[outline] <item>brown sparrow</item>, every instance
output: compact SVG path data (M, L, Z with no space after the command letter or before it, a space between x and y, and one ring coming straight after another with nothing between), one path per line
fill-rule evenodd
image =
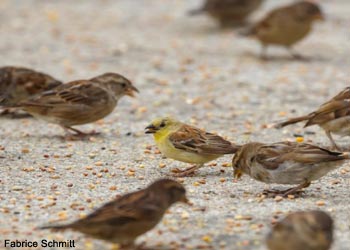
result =
M189 12L190 15L195 15L205 13L207 13L214 18L217 19L221 26L222 27L230 26L240 24L254 11L259 8L263 0L206 0L203 6L200 8Z
M201 167L206 163L224 155L225 154L232 154L236 152L239 146L235 145L219 136L186 124L169 117L164 117L153 120L151 124L145 128L145 133L154 135L154 139L158 147L162 154L169 158L188 163L196 164L195 166L182 170L176 169L176 173L175 176L180 177L186 176L192 173Z
M329 172L339 167L343 163L345 159L350 159L350 153L333 152L323 148L309 144L293 142L281 142L269 144L265 144L256 142L252 142L244 145L238 150L233 158L232 163L234 170L234 175L237 179L244 173L256 180L266 183L297 185L296 187L282 191L272 192L284 196L296 193L302 189L309 186L311 182L320 178Z
M63 127L64 129L73 131L77 133L76 135L84 136L85 134L71 126L91 123L103 118L111 113L116 106L119 99L125 95L134 96L134 92L139 92L130 81L121 75L114 73L106 73L88 80L79 80L66 83L48 91L43 92L25 101L21 102L16 106L31 114L35 117L42 119L48 122L57 124Z
M65 225L52 225L40 227L39 229L51 229L54 231L59 231L69 229L80 232L92 237L114 243L120 244L124 247L132 247L137 237L154 228L159 223L167 209L176 202L181 202L188 203L186 196L186 191L182 184L172 180L166 179L162 179L155 182L146 188L132 193L126 194L104 205L86 217Z
M255 25L248 31L247 35L251 35L260 41L262 45L261 57L266 59L266 50L269 45L277 45L286 47L291 53L293 57L300 58L301 56L293 52L292 47L293 45L301 40L308 35L312 27L312 23L316 20L323 20L324 17L320 8L316 3L305 1L299 1L287 6L278 8L272 11L263 19Z
M0 105L5 107L5 111L3 113L8 113L9 109L5 106L10 106L16 104L33 96L44 91L49 90L63 83L46 74L29 69L21 67L16 67L8 66L6 67L0 67Z
M332 137L331 133L338 134L342 136L350 136L350 87L347 87L337 95L327 102L323 104L315 111L307 115L294 118L292 118L284 122L280 123L275 126L276 128L280 128L285 126L303 121L306 121L305 127L317 125L324 129L325 132L332 144L333 148L339 150L339 148L334 141Z
M333 239L333 220L328 214L322 211L310 211L306 212L297 212L291 213L273 227L265 240L269 250L330 250Z

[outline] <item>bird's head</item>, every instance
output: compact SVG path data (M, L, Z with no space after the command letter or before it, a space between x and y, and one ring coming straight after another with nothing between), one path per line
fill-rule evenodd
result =
M135 97L135 92L139 92L138 90L128 79L121 75L116 73L107 73L100 75L89 80L91 81L95 81L101 84L103 84L107 86L111 91L113 91L116 97L121 97L125 95L132 96L130 97Z
M185 203L190 205L190 203L187 197L186 196L186 191L183 185L173 180L169 179L161 179L156 181L148 187L150 188L149 189L155 192L159 193L159 195L164 195L164 196L168 202L169 207L172 203L180 202Z
M173 118L169 117L163 117L161 118L157 118L152 121L145 129L145 133L148 134L157 134L162 133L166 131L170 130L171 127L176 126L179 124L180 124L180 122Z
M318 5L314 2L310 0L308 1L302 1L296 4L295 8L297 16L299 17L299 19L312 22L312 21L316 21L318 20L323 21L325 18L323 13L319 5Z

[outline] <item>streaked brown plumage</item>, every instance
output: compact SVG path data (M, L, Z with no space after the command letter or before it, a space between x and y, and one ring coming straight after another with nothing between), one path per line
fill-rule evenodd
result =
M155 182L146 188L132 193L126 194L104 205L86 217L69 224L63 225L52 225L40 227L39 229L50 229L57 231L69 229L80 232L95 238L108 241L114 243L122 244L122 247L132 246L136 238L141 235L152 229L158 224L169 207L177 202L189 203L186 197L186 191L182 184L172 180L166 179L162 179Z
M195 15L203 13L207 13L214 18L218 20L218 21L222 27L230 26L240 24L242 24L249 15L258 8L259 8L263 0L206 0L202 7L198 9L189 12L190 15Z
M31 69L20 67L6 66L8 67L0 67L0 105L4 107L7 111L6 106L10 107L18 103L31 97L44 91L52 89L62 84L62 82L48 75Z
M251 28L251 30L247 33L260 41L262 45L262 50L261 57L266 59L266 50L269 45L277 45L285 47L289 50L294 57L298 58L300 56L292 51L292 46L308 35L312 28L312 25L315 20L323 20L324 17L320 8L316 3L305 1L300 1L284 7L278 8L272 11L263 19Z
M328 214L322 211L316 210L315 211L295 212L290 214L276 224L266 238L266 243L269 250L329 250L331 247L333 239L333 220Z
M239 147L217 135L210 133L186 124L169 117L161 117L163 118L158 118L152 121L150 125L146 127L146 133L154 135L154 139L160 151L167 157L183 162L196 164L196 166L182 170L176 169L177 173L176 176L180 177L189 175L201 167L206 163L224 155L225 154L232 154L236 152Z
M57 124L66 129L74 131L79 135L87 135L71 126L90 123L103 118L111 113L116 106L119 99L125 95L134 96L134 92L139 92L127 78L115 73L106 73L88 80L80 80L67 83L59 86L20 103L16 106L38 118L42 119L48 122Z
M297 185L296 187L276 193L278 193L284 196L295 193L303 188L308 187L312 181L316 180L342 165L345 159L350 159L349 153L333 152L323 148L309 144L293 142L281 142L269 144L255 142L244 144L238 151L233 158L232 163L235 178L239 178L243 172L256 180L266 183Z
M331 133L338 134L344 136L350 136L350 87L347 87L342 91L330 100L322 105L315 111L307 115L289 119L286 121L278 124L274 127L280 128L285 126L303 121L306 121L305 127L317 125L324 129L327 136L331 142L333 147L339 150L339 148L334 141L332 137Z

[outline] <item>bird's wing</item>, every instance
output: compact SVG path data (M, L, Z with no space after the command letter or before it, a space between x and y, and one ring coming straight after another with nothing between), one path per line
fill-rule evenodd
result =
M104 205L91 214L85 218L73 223L73 226L82 225L94 224L99 223L104 223L118 225L122 225L133 221L146 220L150 220L159 213L161 208L155 204L152 204L149 193L144 190L141 190L136 192L125 195L119 198Z
M336 119L346 116L350 116L350 99L347 99L343 100L332 100L324 104L316 111L309 115L311 116L307 123L306 122L305 127L310 126L316 124L320 124Z
M47 107L63 105L73 105L75 104L92 106L99 103L105 103L108 99L108 92L97 84L91 81L85 80L76 81L61 85L51 90L46 91L28 100L21 103L20 106L40 106Z
M175 148L187 151L187 152L203 154L228 154L236 152L237 148L233 144L219 136L211 133L206 132L197 128L184 124L180 129L170 135L169 138L170 142L174 145Z
M277 169L279 165L285 162L291 161L306 164L321 163L321 162L341 160L344 159L341 153L337 152L333 152L323 148L309 144L304 143L288 142L281 142L262 146L259 150L256 157L257 162L259 163L267 169Z

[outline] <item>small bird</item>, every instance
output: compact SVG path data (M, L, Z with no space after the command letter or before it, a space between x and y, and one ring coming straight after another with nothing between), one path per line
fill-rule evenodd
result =
M328 214L322 211L314 210L316 211L297 212L291 213L273 227L265 240L269 250L329 250L331 247L333 239L333 220Z
M269 45L277 45L282 46L288 49L293 57L300 60L303 57L294 52L292 48L293 45L301 40L308 35L312 28L313 22L317 20L324 20L324 16L319 6L315 3L304 1L299 1L287 6L278 8L272 11L264 18L247 31L246 35L254 37L260 41L262 45L261 58L266 59L266 50Z
M10 113L11 108L6 108L6 106L11 106L29 98L35 95L44 91L52 89L62 84L62 82L46 74L26 68L20 67L7 66L0 68L0 106L4 107L2 114Z
M327 136L331 142L333 149L340 150L336 144L331 134L331 133L338 134L342 136L350 136L350 87L347 87L342 91L330 100L322 105L315 111L307 115L289 119L286 121L279 123L274 126L277 128L281 128L285 126L303 121L306 121L305 127L317 125L324 129Z
M189 12L190 15L196 15L204 13L207 13L214 18L217 19L221 27L226 27L234 25L238 25L242 24L249 15L257 9L259 8L263 1L264 0L206 0L203 6L198 9Z
M60 231L68 229L80 232L92 237L120 245L124 248L133 247L137 237L154 228L159 223L167 209L176 202L181 202L190 204L186 196L186 191L183 185L173 180L167 179L160 179L144 189L124 195L104 205L86 217L65 225L52 225L39 227L38 229L50 229L54 231Z
M154 134L154 139L158 147L162 154L169 158L188 163L196 164L195 166L182 170L176 169L176 173L175 176L180 177L186 176L191 174L201 167L206 163L226 154L234 154L237 150L239 146L235 145L219 136L186 124L169 117L157 118L148 126L144 129L146 134Z
M234 171L234 177L239 178L243 173L248 175L254 179L266 183L297 185L296 187L281 191L270 190L266 192L286 197L291 194L295 194L302 189L308 187L312 181L316 180L342 165L345 160L350 159L350 153L333 152L320 147L305 143L289 142L286 141L269 144L254 142L245 144L238 150L233 158L232 163Z
M79 80L66 83L59 86L51 90L43 92L16 105L18 107L38 118L48 122L57 124L66 129L77 133L73 136L84 136L94 134L92 133L84 133L79 130L71 126L91 123L103 118L111 113L116 106L119 99L125 95L134 97L134 92L138 92L131 82L120 74L112 73L106 73L88 80Z

